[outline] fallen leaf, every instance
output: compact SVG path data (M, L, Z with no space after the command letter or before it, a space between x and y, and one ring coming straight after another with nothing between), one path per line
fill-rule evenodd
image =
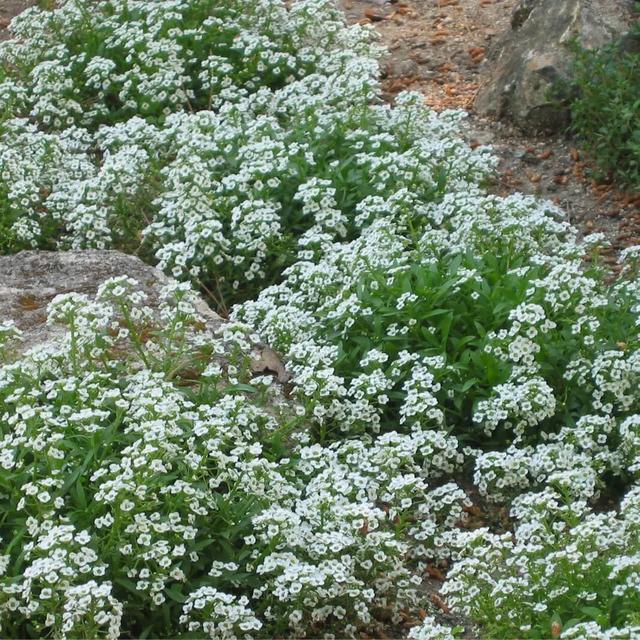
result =
M445 576L441 570L434 566L427 566L427 573L430 577L439 581L444 582L445 580Z
M542 178L541 174L537 173L529 172L527 174L528 177L530 182L536 184L540 183L540 182Z
M365 17L367 18L373 22L377 22L385 20L385 16L376 12L376 11L370 8L367 8L364 12Z
M18 303L21 308L27 310L35 310L41 307L42 305L35 296L29 295L24 295L19 298Z
M440 609L443 613L447 614L450 613L450 609L448 606L440 596L436 594L431 594L430 598L433 604Z

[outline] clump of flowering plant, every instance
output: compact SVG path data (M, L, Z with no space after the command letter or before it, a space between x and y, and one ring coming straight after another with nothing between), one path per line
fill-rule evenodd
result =
M443 591L451 606L482 624L484 633L508 637L624 638L638 635L638 481L640 470L640 293L636 247L623 251L621 278L611 286L598 258L599 237L580 238L554 205L517 194L502 199L482 187L496 161L482 148L472 151L457 136L458 112L432 113L417 94L400 95L393 107L378 102L376 50L368 30L347 26L334 4L325 0L98 0L66 0L52 10L31 9L13 22L15 38L0 47L0 249L114 247L137 252L178 278L151 307L135 282L122 277L103 284L94 300L73 292L51 302L49 320L67 326L63 339L21 354L15 327L0 323L0 632L15 637L207 636L213 638L381 634L385 625L425 619L409 633L413 639L452 639L457 633L420 609L422 578L456 560ZM285 388L252 369L252 331L278 351L292 377ZM509 529L460 532L468 511L489 521L496 502L511 508ZM233 322L212 331L186 281L196 284ZM479 515L458 483L478 491L490 513Z
M637 411L638 341L637 320L638 288L631 280L607 287L598 268L585 272L581 260L586 248L576 241L571 227L559 221L557 209L517 195L505 199L477 194L425 205L407 199L391 198L383 204L390 218L376 221L351 243L332 243L318 261L301 260L286 271L283 283L265 289L257 299L237 307L234 316L255 326L263 338L284 354L295 377L300 398L312 403L323 435L395 428L399 425L454 429L466 442L489 449L538 443L565 428L562 438L568 437L573 423L590 414L623 420ZM371 200L372 214L381 204ZM362 216L369 211L363 202Z
M247 343L242 334L229 329L217 339L207 330L193 293L183 285L166 286L159 308L145 307L145 294L127 277L105 282L94 301L76 293L57 297L49 306L49 321L66 324L67 332L59 343L38 347L15 359L9 342L7 360L0 373L1 480L3 512L3 554L0 605L3 635L53 634L63 637L119 637L121 633L171 634L177 627L182 606L202 581L224 593L231 583L207 577L212 557L234 561L233 545L250 529L250 517L268 500L257 490L272 468L262 455L280 425L276 400L268 413L256 398L271 394L268 388L250 388L254 396L245 393L246 358L239 355Z
M261 87L278 88L310 73L330 73L344 65L346 59L371 55L370 38L363 28L346 29L340 11L328 0L299 0L290 4L277 0L162 0L152 3L139 0L101 0L92 4L82 0L65 0L52 9L29 8L12 21L13 40L0 44L0 111L33 118L48 128L62 129L74 124L90 128L141 116L152 122L161 122L170 113L180 110L215 109L244 98Z
M516 522L514 534L495 535L483 528L460 536L461 558L451 571L443 590L452 606L482 623L484 633L492 637L517 638L559 637L566 638L634 638L640 633L640 586L638 582L640 513L640 490L636 484L624 497L617 512L594 512L584 502L549 488L539 493L522 494L514 503L512 515Z
M159 305L148 306L136 282L124 277L105 282L94 300L79 294L65 294L51 301L48 321L65 324L66 332L59 340L19 355L15 341L20 333L2 327L4 364L0 369L0 500L4 517L0 530L4 547L0 565L0 622L3 635L15 637L53 634L59 637L171 636L188 632L228 638L289 633L314 635L320 626L350 637L379 626L383 617L417 605L416 589L426 561L447 557L440 542L464 516L467 497L455 484L437 480L462 462L456 440L444 433L416 431L409 435L391 434L369 446L353 440L330 448L303 444L309 437L305 413L286 399L274 378L251 373L250 338L241 326L225 324L215 330L198 311L199 302L187 285L172 283L163 290Z
M455 137L458 114L437 116L421 105L418 95L401 96L395 108L370 105L374 92L358 81L360 64L353 66L328 80L315 73L276 92L261 90L238 105L229 105L220 112L176 113L160 127L135 117L120 125L101 128L95 135L72 126L61 133L44 133L24 119L11 119L0 126L0 200L3 204L2 226L6 229L5 249L32 247L117 247L141 251L176 278L191 279L206 289L221 311L278 280L283 269L297 260L316 260L330 243L355 238L378 217L410 216L413 209L441 200L449 189L476 190L494 162L482 148L473 152Z
M328 107L353 95L366 102L375 96L378 50L368 29L357 26L347 27L340 11L328 0L300 0L290 3L279 0L164 0L157 2L110 0L67 0L50 9L31 8L12 21L14 39L0 44L0 251L13 251L25 247L104 247L114 245L131 251L139 248L142 230L151 223L157 209L151 204L161 179L159 172L177 154L176 126L189 135L188 114L205 111L210 123L216 113L233 110L216 125L227 132L247 127L258 114L273 113L276 105L289 99L290 106L310 92ZM231 138L220 149L213 144L225 171L233 175L244 159L232 159L238 143ZM231 257L235 257L257 240L245 238ZM258 224L260 208L259 203L247 214ZM278 110L287 129L286 107ZM172 125L165 122L171 114L178 114ZM210 161L207 148L199 151ZM289 86L280 99L274 97Z

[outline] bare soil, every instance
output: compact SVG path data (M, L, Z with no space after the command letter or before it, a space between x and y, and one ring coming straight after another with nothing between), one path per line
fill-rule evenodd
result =
M615 269L616 256L622 248L640 242L640 195L625 193L614 183L593 180L593 167L579 148L579 143L568 136L528 136L506 123L479 117L474 110L474 100L479 87L488 80L489 68L487 53L501 35L510 28L511 13L516 0L340 0L349 21L373 24L389 52L384 62L383 92L390 101L398 92L409 89L422 92L428 105L438 111L450 108L461 108L470 112L463 133L471 145L490 144L500 161L493 190L502 195L518 191L551 200L565 210L569 221L585 235L595 232L603 232L612 245L603 257Z

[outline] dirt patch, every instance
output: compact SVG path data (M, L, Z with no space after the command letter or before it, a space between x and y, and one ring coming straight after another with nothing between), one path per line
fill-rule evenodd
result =
M392 95L408 87L422 92L428 105L438 110L446 108L471 108L482 76L481 66L492 40L509 27L510 13L515 0L410 0L404 2L385 2L381 0L342 0L349 21L374 23L390 53L385 66L386 77L383 86L385 92Z
M391 2L380 0L341 0L349 21L374 24L389 52L384 62L383 90L387 99L392 100L398 92L408 89L422 92L428 105L439 111L449 108L463 108L471 113L464 126L464 135L471 144L491 144L500 161L494 191L503 195L518 191L551 200L566 211L568 220L585 234L603 232L612 245L603 258L614 267L618 252L626 246L640 243L640 196L623 192L613 184L594 180L592 166L569 137L527 136L505 123L479 117L474 112L473 103L478 89L488 75L487 52L497 37L510 27L511 13L517 0L398 0Z

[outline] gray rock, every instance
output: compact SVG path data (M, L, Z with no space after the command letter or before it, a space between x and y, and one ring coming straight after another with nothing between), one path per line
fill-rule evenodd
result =
M22 352L36 345L53 341L63 330L59 327L47 325L47 305L58 294L76 292L93 296L104 281L113 277L125 275L137 280L148 297L150 307L156 306L160 288L170 281L164 274L135 257L116 251L86 250L65 252L25 251L9 256L0 256L0 322L11 319L24 334L24 339L18 350ZM202 301L198 311L216 328L223 320Z
M386 69L387 76L400 77L412 77L420 74L420 67L417 62L412 59L402 59L400 60L393 60L388 63Z
M633 0L520 0L512 16L513 29L496 42L489 53L489 78L480 89L476 101L476 109L480 115L510 119L526 132L546 131L550 132L563 130L569 122L566 89L571 79L571 56L569 44L575 38L580 45L590 49L599 47L628 32L633 19Z
M514 7L511 18L511 27L515 30L521 27L529 17L535 5L539 4L541 0L520 0Z
M11 346L12 357L18 356L34 346L53 343L64 334L65 327L47 324L47 305L59 294L75 292L93 296L104 281L114 277L125 275L136 280L148 297L145 304L152 308L158 307L160 288L172 281L160 271L146 264L136 257L112 250L85 250L62 252L38 251L23 251L11 256L0 256L0 322L12 320L23 333L23 341ZM252 344L249 354L250 367L255 375L273 375L282 386L291 378L277 353L264 344L258 342ZM206 320L207 328L213 332L225 321L209 307L201 298L197 305L197 311Z

